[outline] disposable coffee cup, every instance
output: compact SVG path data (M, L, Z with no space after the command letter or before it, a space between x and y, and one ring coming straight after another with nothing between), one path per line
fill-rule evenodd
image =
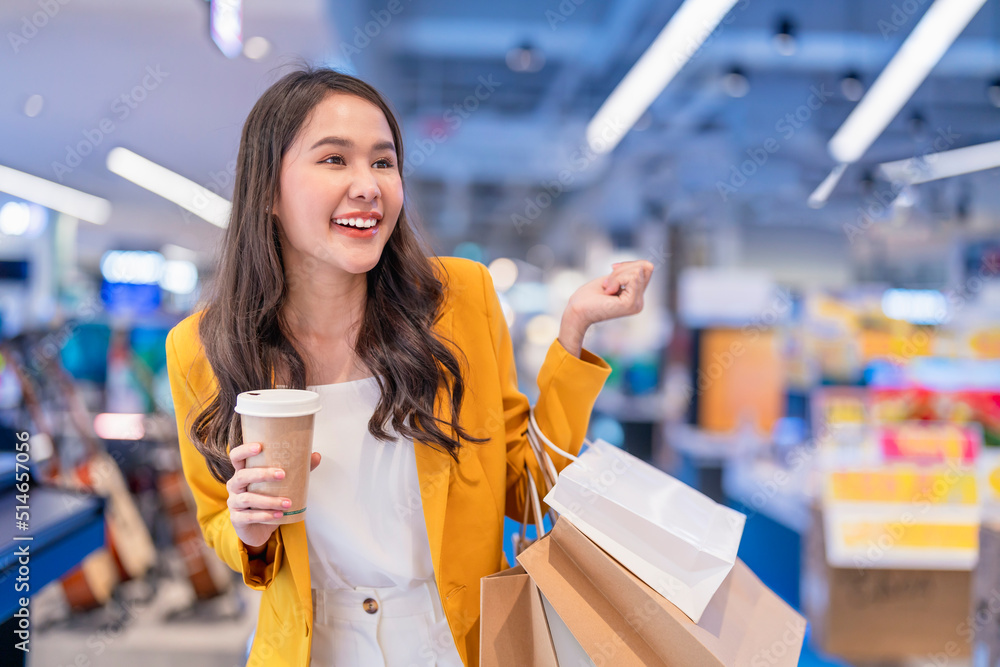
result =
M305 517L313 438L314 416L320 409L319 395L311 391L291 389L264 389L238 394L235 410L241 417L243 443L261 443L261 452L246 459L246 468L266 467L282 469L285 473L284 479L248 484L248 492L277 497L288 497L292 505L283 511L283 516L262 522L266 524L284 524L302 521Z

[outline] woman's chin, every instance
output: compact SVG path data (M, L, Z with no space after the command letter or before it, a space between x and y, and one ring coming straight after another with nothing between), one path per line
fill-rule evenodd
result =
M361 256L359 252L358 255L349 258L345 258L339 263L342 268L349 273L354 274L365 274L371 270L377 265L380 258L380 253L363 253L367 256Z

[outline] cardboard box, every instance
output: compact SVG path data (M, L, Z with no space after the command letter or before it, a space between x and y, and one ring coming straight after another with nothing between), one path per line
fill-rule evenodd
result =
M517 557L552 608L578 641L595 665L685 667L756 667L762 664L772 667L795 667L806 630L804 619L761 583L742 562L738 561L709 604L697 624L578 531L562 516L549 534Z
M827 563L821 511L813 511L814 521L804 544L802 594L803 606L812 628L813 643L824 652L852 660L891 660L914 656L968 656L971 649L967 627L970 606L971 570L878 569L874 568L832 567Z

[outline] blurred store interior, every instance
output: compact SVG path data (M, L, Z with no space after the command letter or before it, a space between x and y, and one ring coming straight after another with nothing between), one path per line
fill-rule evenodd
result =
M584 344L614 367L591 420L590 435L623 447L748 516L739 555L767 585L810 619L802 665L999 665L1000 659L1000 143L1000 2L980 0L613 0L410 1L7 0L0 5L0 394L5 504L14 512L17 434L30 432L36 522L51 521L51 555L35 561L31 664L154 665L240 665L255 621L257 598L202 543L181 474L163 344L168 329L194 310L211 279L230 199L241 126L256 98L289 67L304 62L341 68L375 85L391 102L404 126L407 195L436 254L464 256L489 265L513 337L522 391L536 399L535 378L570 293L620 260L648 259L656 266L641 315L593 327ZM4 580L14 577L12 527L4 528Z

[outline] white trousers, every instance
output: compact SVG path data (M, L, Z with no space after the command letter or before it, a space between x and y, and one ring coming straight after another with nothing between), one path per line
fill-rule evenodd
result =
M313 589L314 629L311 653L311 667L463 667L433 582L424 582L412 588Z

